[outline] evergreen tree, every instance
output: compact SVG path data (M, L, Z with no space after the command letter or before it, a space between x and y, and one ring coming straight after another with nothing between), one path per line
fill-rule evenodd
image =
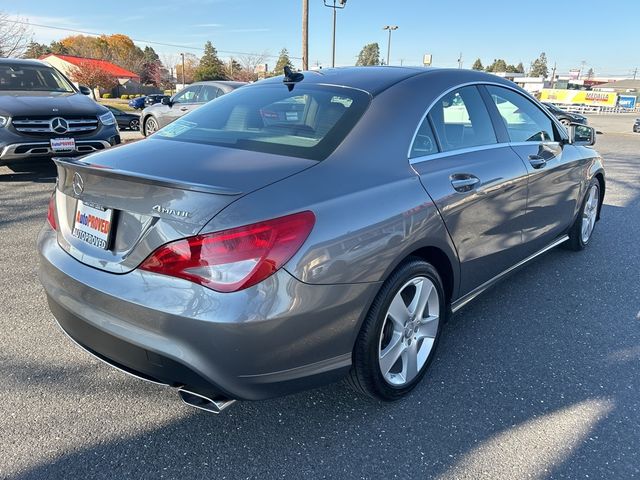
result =
M357 59L356 66L364 66L379 65L381 64L380 57L380 49L377 42L365 45L360 52Z
M283 75L284 67L287 66L292 69L294 68L289 56L288 50L284 47L280 52L274 71L274 75Z
M494 59L494 62L486 68L487 73L488 72L506 72L507 70L507 65L505 60L503 59Z
M592 79L595 75L594 69L592 68L590 68L587 73L587 77L588 79Z
M23 53L23 58L36 59L48 54L52 52L49 46L31 41L27 47L24 54Z
M484 67L482 63L480 58L477 58L473 64L472 67L473 70L484 70Z
M210 41L206 41L204 48L204 53L200 60L199 64L195 71L194 76L194 81L215 80L226 80L225 67L223 63L217 55L217 51Z
M542 77L546 78L548 75L548 70L546 54L542 51L538 59L534 60L531 65L531 69L530 76L535 77Z
M516 67L516 72L524 74L525 72L524 67L522 63L523 62L519 62L517 66Z

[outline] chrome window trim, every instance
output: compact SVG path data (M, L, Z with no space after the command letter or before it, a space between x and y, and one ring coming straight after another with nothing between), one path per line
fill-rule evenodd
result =
M416 127L410 143L407 155L410 164L419 163L429 158L446 153L455 153L464 150L472 151L482 147L494 147L500 145L514 145L521 143L528 144L534 142L499 143L474 147L468 147L464 149L452 150L445 152L440 152L417 157L411 157L411 152L420 128L433 107L446 95L458 89L470 86L479 86L488 85L505 88L514 92L538 106L543 113L551 120L554 125L561 127L559 131L561 135L565 137L564 140L568 138L563 132L568 135L567 131L551 113L537 99L523 95L521 89L497 82L485 81L475 81L458 84L442 92L426 109Z
M509 142L504 142L502 143L496 143L464 148L429 154L418 157L410 158L409 161L411 165L422 163L426 161L474 152L507 147L512 146Z

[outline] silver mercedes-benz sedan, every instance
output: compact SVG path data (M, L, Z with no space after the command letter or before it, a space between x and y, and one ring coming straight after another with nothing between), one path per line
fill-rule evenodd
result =
M111 365L140 378L175 387L188 404L216 413L236 400L258 400L302 390L343 378L362 393L384 400L396 400L412 390L428 370L445 319L515 269L558 244L581 251L591 240L606 188L602 159L593 149L595 130L582 124L565 128L539 102L510 82L486 73L461 70L381 67L363 67L288 74L239 89L213 101L153 134L145 140L80 159L57 159L58 181L49 205L48 220L39 237L40 277L53 313L62 329L82 348Z

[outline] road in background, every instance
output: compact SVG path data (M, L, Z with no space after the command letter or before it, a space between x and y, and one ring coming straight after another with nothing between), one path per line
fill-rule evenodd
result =
M454 316L444 329L439 351L428 375L406 400L386 405L359 396L341 384L264 402L240 402L218 416L195 410L180 403L174 390L141 382L108 367L78 349L56 328L37 280L36 235L44 223L48 199L54 184L54 170L16 175L0 167L0 250L2 254L0 336L0 478L25 479L80 478L126 479L347 478L632 478L640 475L638 456L640 449L640 281L640 134L613 134L625 121L617 117L589 116L590 123L602 131L597 144L608 170L608 189L602 216L587 251L576 253L557 248L530 264Z

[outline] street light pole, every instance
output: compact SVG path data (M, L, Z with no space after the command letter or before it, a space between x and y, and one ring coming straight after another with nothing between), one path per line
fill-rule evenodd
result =
M387 60L387 65L389 65L390 59L391 39L391 35L392 31L397 30L399 26L395 25L391 26L387 25L383 27L383 30L388 30L389 33L388 38Z
M308 54L308 12L309 0L303 0L302 15L303 16L302 23L302 51L303 49L302 58L302 69L306 71L309 67L308 66L309 55Z
M324 0L324 5L328 7L333 8L333 29L332 52L332 67L335 67L336 42L336 20L337 16L336 9L343 9L346 5L347 0L335 0L331 3L327 3L332 0Z
M181 53L182 65L182 88L184 88L185 84L185 54L183 53Z

